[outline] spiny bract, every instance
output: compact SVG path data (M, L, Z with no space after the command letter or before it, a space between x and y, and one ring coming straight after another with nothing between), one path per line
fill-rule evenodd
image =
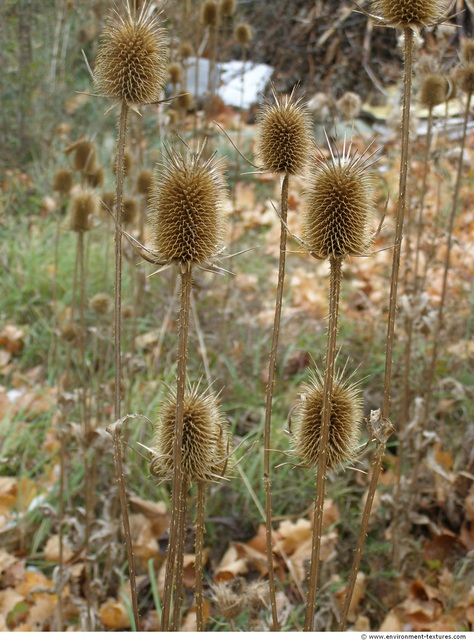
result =
M313 169L309 186L305 194L305 202L302 215L302 237L310 253L321 260L330 257L345 257L349 255L359 255L366 252L371 242L370 225L372 221L374 208L374 192L373 177L366 167L365 156L352 156L343 152L341 156L331 150L331 155L328 159L320 154L315 158L316 163Z
M412 26L428 26L433 25L442 19L447 9L447 2L440 0L373 0L372 6L375 14L381 17L389 25L402 28Z
M103 31L95 65L94 82L97 92L106 97L122 100L131 105L147 104L159 101L167 79L168 49L164 30L160 25L157 17L149 3L145 3L135 16L127 1L123 16L115 9Z
M225 473L226 461L228 454L228 423L219 406L215 396L211 394L200 394L195 388L185 393L184 404L183 437L182 444L182 470L188 481L216 481ZM159 413L158 421L153 450L152 470L157 471L159 475L170 476L173 471L173 444L175 439L176 409L176 393L170 393Z
M148 223L150 227L152 243L164 260L171 262L202 264L211 261L217 253L223 241L225 186L221 173L213 158L206 161L202 160L201 153L191 154L186 158L174 151L170 151L161 173L153 178L149 209Z
M335 379L332 396L327 453L327 468L332 469L342 462L352 459L357 449L360 424L362 417L362 400L356 386L344 383L341 379ZM316 465L318 461L321 433L321 417L323 405L323 381L321 373L317 370L310 377L309 383L304 387L304 393L297 410L292 436L295 452L305 465L312 466Z
M261 168L267 171L278 173L298 174L303 170L306 164L309 152L311 140L311 118L306 106L302 104L301 99L296 99L294 90L290 96L279 96L273 90L274 102L267 101L261 108L257 115L257 158Z

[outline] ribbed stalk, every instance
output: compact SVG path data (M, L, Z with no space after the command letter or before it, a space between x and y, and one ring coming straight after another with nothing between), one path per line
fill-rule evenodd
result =
M203 602L203 573L204 559L203 555L204 549L205 521L205 511L206 491L207 483L203 481L198 481L197 486L196 528L195 531L195 594L197 625L197 631L204 631Z

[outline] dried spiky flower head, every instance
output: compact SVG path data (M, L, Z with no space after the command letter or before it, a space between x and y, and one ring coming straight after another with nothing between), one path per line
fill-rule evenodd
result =
M71 149L74 152L73 157L73 166L75 170L82 172L87 172L91 171L95 168L96 152L95 146L93 142L87 140L83 140L76 143Z
M221 442L223 435L228 433L227 421L220 408L215 396L210 393L199 393L196 387L185 393L184 404L183 435L182 448L182 469L188 481L213 481L219 478L220 474L216 472L222 463L220 456L222 455ZM175 437L176 413L176 393L169 394L159 413L153 449L152 472L157 471L160 475L169 476L173 471L173 445Z
M178 55L181 59L185 60L193 55L194 49L192 43L189 41L183 41L180 45L178 51Z
M234 37L238 44L242 46L242 47L246 47L253 38L253 34L251 26L247 23L242 23L237 25L234 31Z
M231 16L234 14L235 10L235 0L222 0L221 3L220 11L223 16Z
M108 215L114 211L116 194L113 192L103 192L100 199L100 214Z
M327 469L333 469L342 462L352 459L355 455L357 447L360 424L362 417L362 402L361 395L355 385L344 383L339 375L334 381L331 403L331 410L327 451ZM311 467L317 465L318 461L321 433L321 419L324 396L324 384L323 377L320 371L316 369L310 376L309 384L305 385L301 400L298 406L293 426L292 439L296 455L302 460L303 464Z
M257 113L257 149L256 153L259 164L265 170L277 173L299 174L303 170L306 164L310 148L312 123L309 112L300 99L295 99L295 90L289 95L279 96L273 88L274 102L266 101Z
M128 197L123 200L122 218L121 218L123 226L128 226L133 224L137 218L138 212L138 207L136 202L132 197Z
M224 201L226 190L221 172L213 157L206 161L202 160L202 151L185 157L176 151L170 150L162 171L153 178L148 217L152 243L164 260L170 262L202 264L210 262L216 255L223 240Z
M149 195L151 187L152 179L152 172L148 170L142 170L138 175L136 184L137 192L141 195Z
M370 229L374 212L374 178L367 165L369 157L364 154L360 156L352 155L350 147L348 151L344 150L341 155L331 149L329 159L320 152L316 155L309 186L306 192L302 216L302 237L310 253L320 259L343 257L350 255L359 255L365 253L370 245L371 239Z
M218 3L214 0L205 0L201 8L201 13L200 18L203 25L207 27L215 27L217 24L219 13L219 8Z
M132 11L127 1L122 15L116 10L112 12L102 34L95 65L94 76L95 89L101 95L134 105L146 104L159 101L167 78L168 51L165 32L152 8L148 2L144 3L138 12Z
M104 315L108 314L112 310L113 304L113 299L108 294L104 293L98 293L91 298L89 305L92 310L99 315Z
M462 43L460 53L460 57L461 61L465 64L474 63L474 39L465 39Z
M98 206L97 198L93 192L86 190L80 190L75 194L70 203L69 216L69 229L76 232L83 232L88 231L91 227L92 216L96 215Z
M58 169L54 174L53 178L52 185L53 190L59 193L63 194L67 194L70 192L73 185L73 176L71 171L67 169Z
M212 598L220 615L221 615L228 620L232 620L241 614L246 606L246 600L243 596L242 591L242 586L236 578L235 578L229 582L220 582L212 586Z
M448 100L452 91L451 81L446 76L436 73L428 75L424 78L420 89L419 100L422 105L428 108L432 108Z
M191 93L187 92L179 95L176 100L176 105L179 110L186 111L190 110L193 106L193 98ZM169 109L168 114L170 117L170 122L173 124L177 124L172 122L172 116L171 112L174 110Z
M362 101L361 97L357 94L353 92L347 91L338 101L337 99L336 105L343 117L349 120L352 120L358 117L362 106Z
M84 173L84 178L87 183L90 187L95 188L100 187L104 182L105 176L104 171L102 167L96 167L93 171Z
M182 79L182 68L180 64L176 63L173 63L168 66L168 71L170 82L174 85L181 83Z
M426 27L434 25L444 18L449 4L444 0L373 0L372 5L374 13L382 18L388 25L401 28L408 27Z

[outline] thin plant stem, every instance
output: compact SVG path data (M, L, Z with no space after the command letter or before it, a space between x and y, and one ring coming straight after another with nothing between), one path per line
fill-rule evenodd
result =
M273 626L273 631L280 631L276 602L276 592L273 562L271 484L271 430L272 404L275 381L276 363L280 330L286 258L287 231L288 197L289 174L287 172L282 181L280 212L281 220L280 243L278 278L272 339L268 370L268 378L266 390L266 403L264 429L264 479L265 501L266 543L268 574Z
M115 369L114 412L116 422L120 420L121 414L121 386L122 382L121 339L122 279L122 236L121 232L124 172L124 157L128 110L128 104L122 100L119 122L119 129L116 159L116 209L117 223L115 227L115 277L114 300L114 365ZM113 440L114 446L114 454L122 518L129 570L132 609L136 629L140 630L140 623L137 596L133 550L128 512L125 481L123 471L121 427L117 427L114 432Z
M181 467L183 431L185 387L186 383L187 353L191 293L192 287L192 263L182 263L180 275L181 279L180 292L179 331L177 369L176 412L175 438L173 445L173 469L172 492L172 502L169 543L165 579L163 602L162 631L167 631L169 627L171 602L174 579L174 567L178 559L180 510L183 476Z
M316 478L316 489L314 519L312 537L312 551L310 568L304 631L313 631L316 606L316 599L319 575L322 525L327 464L327 450L332 404L338 325L340 289L343 257L330 256L330 277L328 335L327 340L325 370L323 388L323 405L321 415L321 425Z
M466 104L463 122L462 141L457 170L456 180L448 226L447 244L447 248L444 265L442 286L440 304L439 303L433 346L432 355L428 370L425 400L425 425L429 416L432 397L432 390L435 371L437 363L440 333L442 329L445 303L446 302L447 284L451 260L452 240L455 219L458 207L462 175L463 161L464 157L468 123L470 111L472 92L469 92L466 97Z
M198 481L197 486L196 526L195 535L195 597L196 607L197 631L204 631L203 602L203 571L204 559L203 555L204 549L205 521L205 507L207 483L203 481Z
M186 535L187 511L187 502L189 482L184 475L182 479L180 498L177 544L176 561L174 564L174 579L175 587L173 605L173 610L172 631L179 631L181 609L183 597L184 558Z
M414 279L415 287L417 286L419 263L421 251L421 244L424 227L423 213L424 215L424 205L426 193L429 163L429 157L431 149L432 128L433 118L432 107L429 108L426 142L423 163L423 173L419 206L417 228L417 239L415 260L414 273Z

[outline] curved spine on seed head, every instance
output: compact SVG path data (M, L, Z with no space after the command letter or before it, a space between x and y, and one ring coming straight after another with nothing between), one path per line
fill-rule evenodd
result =
M216 481L224 476L228 451L229 432L227 419L222 412L215 395L211 393L199 393L196 387L186 392L184 400L184 412L181 468L186 479L191 482L202 481ZM173 443L175 438L176 410L176 392L170 392L159 412L153 447L152 472L165 477L171 477L174 465L173 458Z
M153 246L164 260L168 262L202 265L210 262L220 250L224 239L224 203L227 195L227 191L221 169L214 156L207 160L202 160L202 150L196 154L189 154L185 157L176 151L170 149L161 172L153 177L149 206L148 222Z
M259 110L257 114L257 141L256 152L257 160L262 169L276 173L286 173L292 175L301 173L304 169L308 159L311 141L312 120L307 108L300 98L295 97L295 88L290 95L279 96L272 87L274 102L267 100Z
M339 154L330 149L330 157L325 157L319 150L314 159L309 186L305 192L305 198L302 216L302 238L308 251L317 258L322 259L364 254L371 244L372 236L370 230L374 215L375 203L374 177L368 166L369 157L365 153L359 156L351 155L350 148L348 153Z
M130 4L126 1L124 15L114 9L102 33L94 71L94 83L97 93L105 97L113 98L131 105L149 104L159 101L167 79L168 49L165 31L161 26L157 16L148 2L144 3L139 11L135 12L130 8Z
M327 469L333 469L343 462L353 459L357 451L359 431L362 418L362 400L360 392L356 384L349 384L343 381L341 374L334 381L331 403L331 409L327 450ZM324 381L321 373L317 368L310 376L309 382L304 386L302 397L297 407L291 436L295 454L301 459L302 463L310 467L317 465L320 450L321 430L321 419L324 396Z

